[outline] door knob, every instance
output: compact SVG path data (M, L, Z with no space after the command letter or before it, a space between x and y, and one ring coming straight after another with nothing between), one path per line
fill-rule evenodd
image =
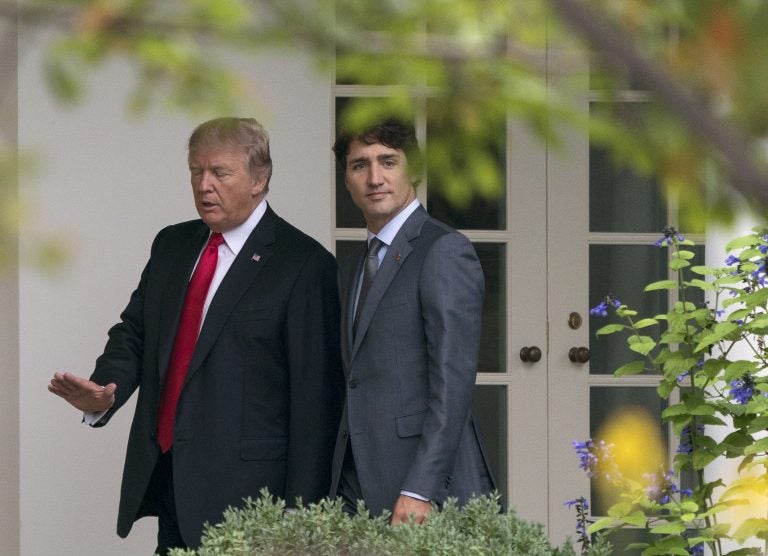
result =
M523 347L520 351L520 359L524 362L528 362L533 363L538 362L541 358L542 353L539 347L533 346L528 347Z
M573 347L568 351L568 356L571 362L578 363L585 363L589 361L590 355L590 350L586 347Z

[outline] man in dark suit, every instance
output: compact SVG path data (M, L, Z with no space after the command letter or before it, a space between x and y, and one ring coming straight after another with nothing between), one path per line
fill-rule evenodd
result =
M124 538L138 518L152 514L159 517L158 552L163 553L175 546L199 547L204 522L218 523L226 506L242 504L243 497L257 497L264 486L291 506L299 496L306 503L320 499L328 493L332 449L340 412L343 380L338 343L339 309L336 261L323 247L276 215L265 201L272 169L267 132L253 119L221 118L201 124L189 138L189 166L195 204L201 219L170 226L158 233L140 281L118 323L109 332L109 339L89 381L69 373L56 373L48 388L85 413L86 422L103 426L138 388L138 398L126 454L117 529ZM198 270L210 266L210 285L193 295ZM190 327L186 323L189 299L199 296L198 318ZM193 329L185 360L183 344L187 329Z
M341 134L333 148L345 176L346 188L363 214L368 228L368 246L362 245L359 254L340 262L342 356L347 383L346 402L334 453L331 494L341 496L347 511L354 511L357 500L363 500L374 515L390 509L393 524L412 519L422 523L434 505L439 505L448 497L456 497L461 505L472 495L492 492L494 484L470 410L477 365L484 281L480 263L468 238L429 216L416 198L415 186L420 172L420 155L413 128L396 120L387 120L359 134Z

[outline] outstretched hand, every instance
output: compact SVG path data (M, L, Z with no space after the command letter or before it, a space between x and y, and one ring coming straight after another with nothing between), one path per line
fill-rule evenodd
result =
M116 384L112 383L105 386L99 385L92 381L79 377L68 372L55 373L48 386L48 390L54 394L64 399L77 409L86 412L102 412L111 408L115 400Z

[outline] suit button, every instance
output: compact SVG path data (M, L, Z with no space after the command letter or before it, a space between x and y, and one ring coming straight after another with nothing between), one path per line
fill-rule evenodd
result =
M352 389L356 388L357 384L357 382L355 379L351 379L349 382L349 388Z

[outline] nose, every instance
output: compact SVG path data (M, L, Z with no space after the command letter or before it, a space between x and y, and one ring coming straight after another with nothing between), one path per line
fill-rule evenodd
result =
M383 184L383 172L381 166L377 163L373 162L369 167L369 176L368 174L369 185L374 186L378 186Z
M195 190L202 193L203 192L210 191L212 187L211 186L213 179L212 173L204 170L201 174L192 177L192 182Z

